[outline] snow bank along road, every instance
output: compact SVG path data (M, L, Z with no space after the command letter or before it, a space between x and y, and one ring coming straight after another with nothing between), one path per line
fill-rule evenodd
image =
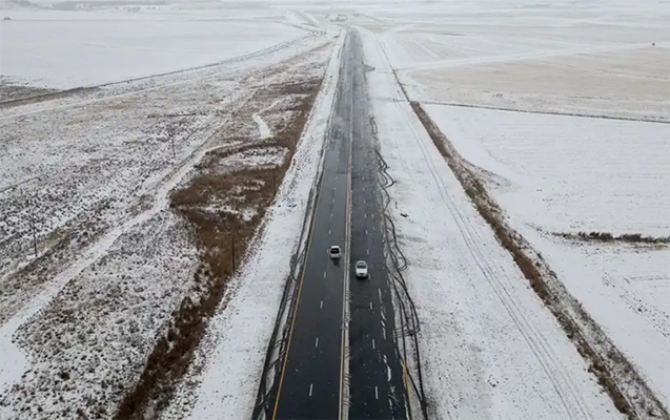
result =
M291 323L288 346L274 406L268 416L274 419L358 418L406 418L409 409L402 365L397 350L392 302L386 269L377 196L374 159L367 119L367 106L361 42L356 32L349 32L343 51L334 113L328 135L324 167L308 243L306 261L301 274L298 294ZM356 280L351 268L357 260L368 260L370 276L367 280ZM326 250L333 244L343 246L344 256L341 262L329 260Z
M396 182L388 189L393 205L389 206L400 244L408 260L408 267L404 275L421 320L419 336L430 418L546 420L617 419L622 418L593 375L587 371L588 366L553 317L530 287L512 258L498 243L493 232L476 210L407 102L394 76L382 45L374 33L362 30L365 61L372 69L367 75L371 112L377 123L382 156L389 166L388 173Z

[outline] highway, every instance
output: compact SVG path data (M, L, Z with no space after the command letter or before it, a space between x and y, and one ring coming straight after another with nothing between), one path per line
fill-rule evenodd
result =
M386 270L373 139L369 124L362 47L358 34L350 29L343 48L336 97L326 143L323 172L308 238L307 253L300 277L299 288L289 333L286 356L283 362L272 418L277 419L398 419L407 418L409 406L403 365L397 350L391 290ZM353 268L356 260L367 260L371 278L363 280L355 279ZM331 261L326 253L330 245L340 245L345 253L339 262ZM350 310L350 325L346 335L344 318Z
M382 214L377 175L377 160L374 150L374 136L370 127L361 42L357 32L352 31L350 37L351 44L352 88L349 92L354 98L356 109L352 122L354 129L352 160L351 241L350 257L352 268L357 260L364 260L368 263L370 275L368 280L359 280L352 274L350 284L349 361L350 389L349 419L408 419L408 402L404 370L397 347L392 291L387 272L381 221Z

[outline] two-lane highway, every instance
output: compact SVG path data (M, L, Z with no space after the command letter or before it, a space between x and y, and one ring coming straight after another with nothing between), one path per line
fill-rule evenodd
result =
M321 183L318 192L305 263L302 271L286 353L272 419L338 419L346 408L343 401L344 371L344 312L346 303L345 294L348 283L348 250L349 236L348 225L350 184L351 126L347 123L352 117L353 109L352 96L347 94L348 75L350 67L347 62L350 44L345 42L332 121L329 129ZM345 254L339 262L331 261L327 252L330 245L340 245Z
M309 236L306 257L301 276L273 412L272 419L403 419L409 416L409 404L403 364L397 349L395 320L391 288L386 268L378 186L372 134L369 125L362 45L357 31L350 30L343 46L337 92L327 140L322 177ZM370 275L369 279L355 279L353 266L357 260L368 261ZM336 263L329 259L327 251L331 245L338 245L345 251L342 260ZM350 310L349 330L344 319Z

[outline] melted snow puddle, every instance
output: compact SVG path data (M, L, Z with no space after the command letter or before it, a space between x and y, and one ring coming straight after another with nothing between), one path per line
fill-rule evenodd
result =
M220 149L220 146L196 152L164 185L160 186L155 195L153 206L148 210L132 218L119 227L107 233L75 263L46 284L45 289L29 302L0 328L0 374L0 395L12 385L20 380L27 367L27 358L23 351L15 344L13 337L20 326L52 301L52 300L67 283L104 255L118 238L124 233L134 227L145 222L163 210L168 206L168 194L206 153L211 150Z

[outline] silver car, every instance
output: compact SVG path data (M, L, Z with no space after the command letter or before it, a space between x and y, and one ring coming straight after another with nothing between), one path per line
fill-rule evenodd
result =
M355 274L357 278L367 278L368 276L368 267L366 262L361 260L362 261L357 261L355 265Z

